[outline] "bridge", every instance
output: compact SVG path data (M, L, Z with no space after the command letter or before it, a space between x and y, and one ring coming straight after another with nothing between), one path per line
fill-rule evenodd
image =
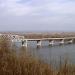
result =
M67 43L65 44L72 43L73 43L75 39L75 37L70 37L58 38L46 38L34 39L29 39L22 37L24 38L18 38L12 39L12 42L21 42L23 44L21 45L27 47L28 45L28 41L36 41L37 42L37 46L42 46L42 41L48 41L50 43L48 44L52 46L56 43L54 42L58 42L59 44L63 44Z
M54 43L57 42L60 44L58 45L63 44L74 43L75 41L75 37L65 37L59 38L61 37L57 38L39 38L41 39L35 38L37 39L31 38L33 39L28 38L28 39L21 35L17 35L9 34L0 34L0 36L6 37L7 35L9 39L10 37L10 39L12 43L15 42L21 42L22 46L23 46L27 47L28 45L28 41L36 41L37 42L37 46L42 46L42 41L48 41L50 43L48 44L52 46L56 44Z

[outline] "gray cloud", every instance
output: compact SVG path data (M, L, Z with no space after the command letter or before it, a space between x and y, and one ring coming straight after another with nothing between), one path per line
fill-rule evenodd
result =
M0 0L0 27L1 25L0 29L1 31L5 30L6 31L33 31L31 30L36 31L48 31L46 30L51 31L75 31L75 20L74 22L75 16L75 1L73 0L69 1L71 0L23 0L25 1L21 0Z

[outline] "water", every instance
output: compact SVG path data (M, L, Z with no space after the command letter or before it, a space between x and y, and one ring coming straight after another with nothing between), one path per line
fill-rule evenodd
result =
M32 56L37 58L44 62L48 63L49 64L57 65L60 63L60 59L61 59L63 63L63 59L64 61L66 58L70 61L68 62L75 63L75 44L70 44L62 45L48 46L49 43L44 41L42 43L42 47L37 47L36 42L32 41L34 42L28 42L28 48L23 48L26 49L21 51L23 51L23 54L25 50L30 53ZM17 48L19 49L21 46L20 47L21 43L17 43ZM19 52L19 50L16 51Z

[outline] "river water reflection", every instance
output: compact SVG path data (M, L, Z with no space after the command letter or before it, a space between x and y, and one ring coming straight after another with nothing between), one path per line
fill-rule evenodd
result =
M26 49L21 51L20 51L21 45L21 43L16 43L18 50L17 48L17 52L22 52L24 53L25 50L30 53L32 56L37 58L44 62L49 63L55 65L53 64L58 64L60 62L60 58L61 59L63 63L64 58L66 58L70 61L68 62L75 63L75 44L59 45L61 46L57 45L58 46L48 46L48 42L44 43L43 41L42 47L37 47L36 42L30 42L29 41L28 46L27 48L22 48L24 49Z

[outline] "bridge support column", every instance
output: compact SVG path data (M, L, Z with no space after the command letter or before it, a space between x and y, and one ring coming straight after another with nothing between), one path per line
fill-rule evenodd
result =
M60 42L60 44L64 44L65 42L63 38Z
M40 40L37 41L37 46L41 46L42 45L42 41Z
M52 45L53 47L54 43L54 40L50 40L52 41L49 41L49 45Z
M67 42L69 43L73 43L73 39L72 39Z
M22 40L22 46L23 46L27 47L28 45L27 41L28 42L27 40Z

